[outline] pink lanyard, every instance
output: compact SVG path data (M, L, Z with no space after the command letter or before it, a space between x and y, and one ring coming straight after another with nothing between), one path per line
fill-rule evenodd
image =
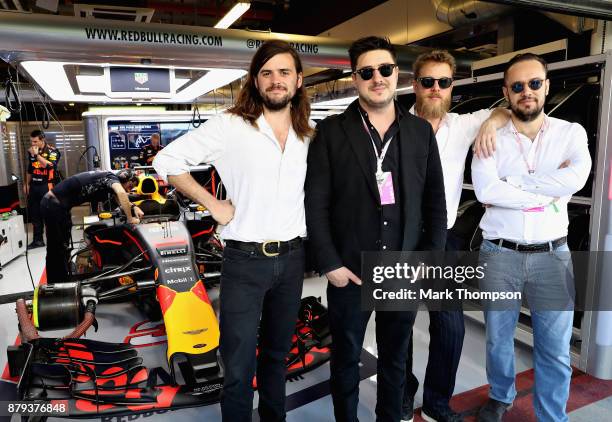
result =
M522 145L518 132L514 126L513 127L514 130L512 131L515 136L515 139L519 147L521 155L530 175L535 174L535 165L537 161L538 154L541 146L543 134L547 126L547 120L545 119L539 132L534 141L536 143L536 150L534 156L534 165L532 166L530 165L528 160L524 153Z

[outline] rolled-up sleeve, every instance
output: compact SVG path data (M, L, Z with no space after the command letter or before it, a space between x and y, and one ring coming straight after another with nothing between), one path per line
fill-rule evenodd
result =
M463 114L458 117L460 123L460 127L465 131L465 135L462 140L470 145L474 142L475 138L479 131L483 123L491 116L492 110L488 109L483 109L475 112Z
M207 120L199 127L187 133L169 144L156 155L152 164L158 175L167 181L168 176L178 175L189 172L190 167L205 163L214 165L216 160L220 158L226 150L227 142L231 135L228 131L231 127L230 119L237 118L225 113Z

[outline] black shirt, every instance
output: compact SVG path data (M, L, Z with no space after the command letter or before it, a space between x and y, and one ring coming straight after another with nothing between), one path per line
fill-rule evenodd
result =
M74 175L66 179L52 189L53 193L64 207L69 208L88 202L101 202L107 200L113 192L112 187L113 183L120 183L119 179L114 173L107 171L90 171Z
M147 165L152 165L152 162L157 153L163 149L163 146L160 145L156 148L149 144L144 147L140 152L139 159L140 164L144 166Z
M395 199L395 204L383 205L380 208L380 235L377 244L377 249L383 251L397 251L402 249L403 228L401 207L400 174L401 169L399 164L400 150L400 144L399 140L400 130L399 120L401 116L401 110L395 105L396 119L381 138L378 132L370 122L367 112L360 105L359 110L367 126L370 135L375 144L380 155L385 144L390 141L390 144L382 164L382 168L383 172L391 172L392 176ZM370 164L375 170L377 160L374 154L374 149L370 146Z
M45 143L45 145L38 154L51 163L45 167L38 161L37 156L28 155L29 159L28 172L31 176L31 184L47 184L57 182L56 169L60 156L60 152L55 148Z

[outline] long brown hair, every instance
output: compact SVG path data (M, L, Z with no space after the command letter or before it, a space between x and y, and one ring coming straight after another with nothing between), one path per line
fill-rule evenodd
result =
M297 53L289 43L281 40L270 40L262 44L256 52L252 59L247 77L246 83L242 88L234 105L227 111L233 114L238 115L255 127L257 127L256 121L263 112L263 100L255 83L258 73L268 60L279 54L288 53L292 56L298 74L303 72L302 63ZM311 137L315 131L309 126L310 104L304 85L300 86L302 87L297 88L294 96L291 100L291 114L292 126L298 137L302 140L306 137Z

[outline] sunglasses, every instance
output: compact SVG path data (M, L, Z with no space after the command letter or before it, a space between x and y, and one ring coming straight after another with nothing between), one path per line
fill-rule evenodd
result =
M537 79L533 79L526 83L529 88L534 91L536 91L540 89L543 85L543 81L544 80L540 79L535 78ZM525 88L525 83L521 82L515 82L510 85L510 89L515 93L522 93Z
M433 87L436 81L438 81L438 85L440 89L446 89L450 87L453 81L453 78L445 77L442 78L424 77L417 78L417 82L419 82L422 87L428 89Z
M393 71L397 66L396 64L382 64L376 68L370 67L365 67L355 71L354 74L359 74L362 80L367 81L373 78L375 70L379 70L378 71L382 77L388 77L392 75Z

